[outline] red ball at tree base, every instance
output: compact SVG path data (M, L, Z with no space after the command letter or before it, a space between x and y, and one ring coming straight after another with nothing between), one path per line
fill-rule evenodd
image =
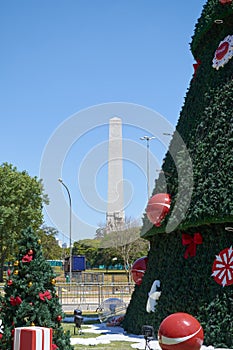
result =
M132 266L131 272L133 280L134 281L136 285L141 285L143 277L147 268L148 258L149 257L144 257L137 259Z
M202 327L196 318L186 313L180 313L182 312L172 314L165 318L160 325L158 332L158 339L160 347L164 350L200 350L203 343L204 335Z
M152 196L149 200L147 205L146 212L148 219L157 227L161 225L161 222L168 213L170 210L171 198L169 194L165 193L160 193Z

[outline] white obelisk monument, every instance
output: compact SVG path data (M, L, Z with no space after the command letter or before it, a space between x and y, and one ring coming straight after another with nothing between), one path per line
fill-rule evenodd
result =
M122 123L121 118L115 117L110 119L109 126L109 143L108 166L108 201L106 219L106 227L108 232L120 229L123 225L125 220L124 209L123 179L123 172L122 149Z

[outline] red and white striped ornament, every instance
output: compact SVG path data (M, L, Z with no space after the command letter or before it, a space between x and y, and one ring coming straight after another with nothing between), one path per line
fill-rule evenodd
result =
M211 275L217 283L223 286L223 287L228 286L233 284L233 251L232 247L223 250L217 255L212 267L212 275Z
M141 285L143 277L144 277L145 272L147 268L148 261L148 257L146 256L141 258L140 258L135 261L132 266L131 272L133 280L134 281L136 285Z
M161 225L161 221L163 220L170 210L171 198L170 194L164 193L160 193L153 195L149 200L146 209L146 213L148 218L154 225L158 227Z
M223 5L232 3L232 0L219 0L220 3L223 4Z
M194 317L189 314L180 312L172 314L165 318L160 325L158 333L158 338L159 344L162 350L200 350L203 343L204 336L203 329L199 322Z
M215 50L215 55L212 62L212 67L216 69L217 70L221 67L222 67L232 58L233 54L233 35L229 35L225 37L223 41L221 41L216 51Z

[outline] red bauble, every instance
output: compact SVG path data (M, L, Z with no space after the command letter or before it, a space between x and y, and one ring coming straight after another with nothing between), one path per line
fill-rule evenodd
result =
M60 315L57 316L57 321L60 322L61 322L62 318L62 316Z
M33 255L33 250L31 248L28 252L28 255Z
M222 4L232 3L232 0L220 0L218 1Z
M7 285L10 286L14 283L13 282L11 279L7 281Z
M158 333L158 339L160 347L164 350L200 350L203 343L204 335L202 327L196 318L186 313L174 313L165 318L160 325Z
M160 194L156 194L150 198L147 205L146 212L148 219L157 227L161 225L161 222L168 213L170 211L170 207L171 199L170 195L166 193L158 193Z
M143 277L147 268L148 258L149 257L144 257L137 259L132 266L131 272L133 280L134 281L136 285L141 285Z

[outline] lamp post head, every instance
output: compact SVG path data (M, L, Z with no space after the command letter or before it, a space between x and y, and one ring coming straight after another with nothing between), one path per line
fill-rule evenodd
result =
M139 138L142 140L147 140L148 141L152 139L153 139L157 138L153 136L149 137L151 136L144 136Z

